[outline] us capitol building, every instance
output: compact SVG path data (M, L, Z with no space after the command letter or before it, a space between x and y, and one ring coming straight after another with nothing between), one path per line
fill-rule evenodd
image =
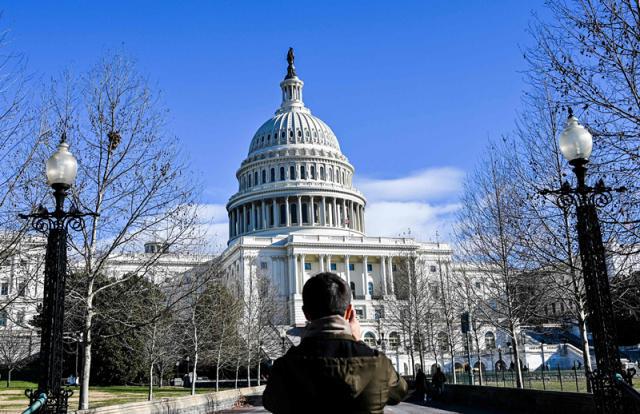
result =
M258 274L268 277L287 307L285 324L290 325L289 335L297 335L306 322L302 309L302 286L312 276L323 271L331 271L341 276L351 288L353 297L352 303L361 321L365 343L374 344L379 340L380 320L384 318L385 302L395 297L397 286L405 278L408 260L419 255L435 274L437 264L451 263L452 251L448 245L441 243L422 243L410 238L376 237L367 235L365 223L366 197L352 185L355 169L341 150L337 137L327 124L313 114L303 103L303 82L295 72L293 50L289 50L287 74L281 84L282 102L275 115L259 127L250 143L248 155L237 170L238 190L228 201L229 233L228 247L222 255L222 263L230 280L241 286L239 294L249 295ZM400 332L385 332L392 346L400 342Z

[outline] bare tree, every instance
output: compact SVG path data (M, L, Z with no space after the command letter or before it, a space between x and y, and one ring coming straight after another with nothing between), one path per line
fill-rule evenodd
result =
M551 13L548 19L537 19L532 26L531 32L536 43L525 55L530 66L530 80L539 90L550 89L559 92L553 99L563 105L573 106L594 136L594 154L591 158L590 167L593 173L606 177L609 185L625 185L629 191L623 196L617 196L617 201L601 211L602 222L608 249L615 255L630 255L636 257L639 251L640 219L640 207L638 185L640 174L640 101L638 70L640 62L640 7L636 0L552 0L547 3Z
M0 157L3 167L0 171L0 252L0 266L7 270L18 257L20 263L27 256L33 255L33 249L43 249L44 243L35 244L33 239L23 241L29 222L17 219L17 214L29 212L41 201L44 194L41 163L44 157L45 145L51 133L41 121L38 110L33 106L30 92L32 84L26 73L26 60L23 55L12 50L8 29L0 29ZM11 275L1 272L0 281L9 285L0 302L0 310L9 312L13 302L22 301L21 293ZM37 267L30 271L25 268L21 269L20 282L33 286L41 279L41 273Z
M438 282L429 278L429 267L423 258L410 255L400 261L397 271L394 275L396 294L387 308L386 317L391 325L400 328L404 335L405 348L409 353L415 373L416 355L420 361L420 365L424 370L425 358L425 352L434 351L437 359L436 334L437 326L442 325Z
M74 273L82 274L86 282L83 291L76 292L82 302L83 322L82 328L84 349L79 404L79 409L88 409L89 379L91 374L92 332L96 298L129 278L144 276L163 255L188 249L193 241L197 216L193 207L194 185L175 138L167 134L165 126L165 111L145 79L137 73L133 60L121 54L109 53L89 72L77 79L67 74L61 81L53 83L47 104L52 125L56 125L59 134L66 134L79 163L78 180L71 196L73 202L82 209L100 214L88 220L79 238L74 234L72 247L76 256ZM160 231L167 248L149 255L135 271L97 287L96 281L108 268L109 261L121 254L140 251L142 243L154 237Z
M4 328L0 337L0 364L6 369L7 373L6 383L8 388L11 384L11 376L13 371L21 367L27 363L29 358L32 354L34 338L33 331L22 329L14 325L9 327Z
M261 385L261 363L265 355L273 355L279 347L280 339L279 333L275 327L276 324L281 324L284 319L285 306L276 289L271 282L271 279L261 263L255 256L248 259L248 277L244 292L242 292L243 312L240 328L241 336L245 341L247 386L251 386L251 370L255 364L257 376L257 384Z
M541 298L544 294L543 285L533 272L527 272L527 263L519 254L518 247L523 236L519 222L522 216L523 197L513 179L508 160L510 144L506 139L502 142L492 145L486 157L467 178L462 199L463 207L460 211L456 231L456 236L462 258L473 269L473 273L463 269L460 276L470 282L476 275L484 281L486 288L481 291L473 290L475 313L483 314L486 320L491 320L510 336L514 351L514 358L518 362L518 328L537 312ZM522 373L520 364L516 364L517 386L522 387Z
M536 195L542 188L559 188L566 179L566 168L558 144L558 138L565 122L565 114L553 92L544 85L535 85L541 87L529 93L526 98L527 109L518 120L517 133L518 150L511 169L529 196L522 209L521 228L523 233L521 254L526 256L532 268L537 268L551 287L546 296L547 302L560 303L563 310L559 315L560 322L575 321L579 329L584 368L587 375L591 370L591 362L586 322L587 311L575 229L575 218L570 208L556 200L546 200ZM545 313L545 318L554 317Z

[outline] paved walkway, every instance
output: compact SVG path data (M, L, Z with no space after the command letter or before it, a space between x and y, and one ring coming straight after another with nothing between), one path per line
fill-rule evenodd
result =
M455 414L486 414L495 413L495 411L485 411L467 407L456 407L438 408L430 406L422 406L409 403L402 403L396 406L390 406L385 409L385 414ZM249 407L223 411L221 413L229 414L250 413L267 413L269 412L262 407Z

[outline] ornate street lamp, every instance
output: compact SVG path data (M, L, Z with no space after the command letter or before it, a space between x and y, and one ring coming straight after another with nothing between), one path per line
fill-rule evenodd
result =
M18 215L23 219L30 220L32 227L47 236L47 243L45 260L44 293L42 309L41 345L39 358L40 374L37 391L29 390L25 392L33 405L43 393L47 396L46 402L39 412L44 413L67 413L68 399L73 392L62 387L63 363L63 337L65 282L67 271L67 229L81 230L84 224L83 217L89 215L95 216L95 213L82 213L73 205L68 211L64 211L64 203L68 190L74 184L77 172L77 161L70 151L64 133L57 150L46 163L47 182L53 188L56 205L53 212L40 205L35 213L27 215Z
M615 339L612 304L605 255L597 209L605 206L612 201L612 192L625 192L625 187L615 188L607 187L601 178L593 187L586 184L586 166L592 151L593 139L588 130L578 123L570 108L567 125L559 137L560 150L572 167L577 179L577 188L572 188L568 182L564 182L560 189L539 191L543 195L554 195L557 205L561 208L566 209L573 205L576 209L578 241L587 301L588 319L594 341L597 365L590 378L598 412L603 413L614 413L622 412L621 392L616 385L616 375L620 370L619 354Z

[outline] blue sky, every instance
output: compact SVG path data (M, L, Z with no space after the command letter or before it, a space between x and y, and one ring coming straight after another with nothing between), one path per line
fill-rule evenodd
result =
M226 238L224 203L236 188L235 171L247 152L253 132L278 108L280 95L278 84L286 72L285 54L289 46L295 47L297 72L305 82L305 103L336 132L344 152L356 168L357 182L369 199L367 226L370 234L395 235L411 227L413 235L432 240L436 228L446 237L451 217L455 213L461 180L485 148L487 139L511 131L524 85L522 72L526 67L521 50L531 42L526 30L533 11L544 15L543 1L434 1L155 1L74 1L44 2L28 1L4 2L2 24L11 31L11 48L27 55L29 70L43 80L67 68L81 69L92 65L104 50L122 48L138 60L140 69L162 90L164 104L171 110L169 128L181 138L197 172L205 183L202 198L216 224L213 231Z

